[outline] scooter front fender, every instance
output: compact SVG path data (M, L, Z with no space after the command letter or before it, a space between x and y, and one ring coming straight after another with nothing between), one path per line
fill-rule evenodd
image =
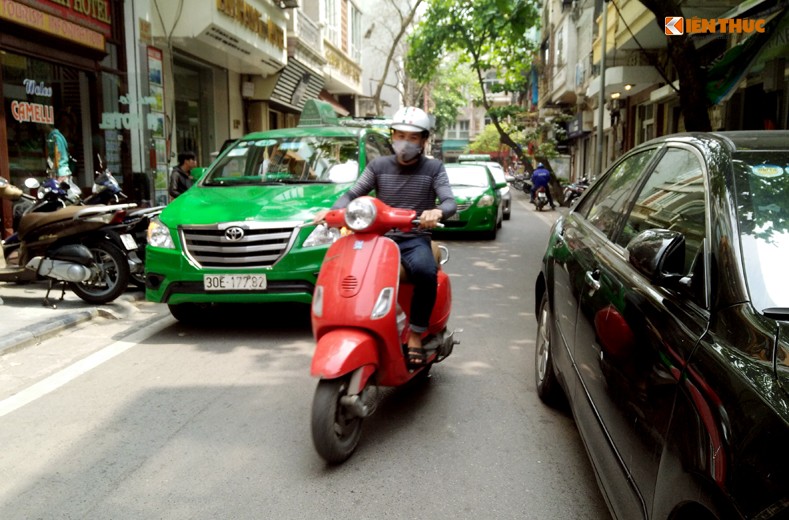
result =
M365 365L371 365L377 367L379 363L376 339L370 333L360 330L343 328L345 329L336 329L326 333L318 339L311 366L311 375L318 378L333 379L345 375Z

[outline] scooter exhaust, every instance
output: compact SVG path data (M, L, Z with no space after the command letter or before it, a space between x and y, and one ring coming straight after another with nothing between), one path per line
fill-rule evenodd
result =
M61 281L74 282L84 282L89 280L92 276L92 272L90 268L76 263L46 258L38 256L33 258L26 264L26 268L34 271L41 275Z

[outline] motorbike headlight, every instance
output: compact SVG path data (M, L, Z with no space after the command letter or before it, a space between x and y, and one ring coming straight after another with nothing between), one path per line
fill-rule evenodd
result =
M312 232L303 243L303 247L313 247L326 245L330 245L340 237L340 230L329 227L324 224L319 224Z
M147 240L149 244L155 247L170 249L175 249L175 245L172 239L169 229L157 218L152 218L149 224L147 232Z
M377 212L374 203L368 198L358 198L350 202L346 208L345 219L349 228L355 231L361 231L369 227L375 220Z
M486 194L487 195L482 196L477 203L478 208L479 207L485 207L493 205L495 201L494 197Z

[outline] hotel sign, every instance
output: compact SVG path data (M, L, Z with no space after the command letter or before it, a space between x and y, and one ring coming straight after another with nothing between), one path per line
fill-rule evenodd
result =
M12 0L0 0L0 20L4 20L71 41L78 44L105 52L105 35L101 32L96 31L54 15Z

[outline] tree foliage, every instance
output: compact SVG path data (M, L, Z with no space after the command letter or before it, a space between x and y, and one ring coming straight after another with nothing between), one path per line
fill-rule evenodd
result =
M436 118L435 131L437 135L442 135L446 129L454 124L462 108L468 105L469 96L476 98L480 95L478 86L474 75L466 63L451 59L447 59L440 63L437 74L431 83L432 98L435 105L433 112Z
M491 112L492 107L486 95L484 78L487 71L496 70L499 78L503 79L504 88L519 90L523 88L531 62L535 43L525 37L527 30L539 24L539 5L536 0L440 0L431 0L425 15L409 38L409 51L407 56L406 69L413 78L423 83L429 83L439 69L439 64L451 53L468 62L475 75L481 91L479 102L486 110L499 134L502 142L517 152L526 164L522 147L516 143L502 125L502 121L496 112Z

